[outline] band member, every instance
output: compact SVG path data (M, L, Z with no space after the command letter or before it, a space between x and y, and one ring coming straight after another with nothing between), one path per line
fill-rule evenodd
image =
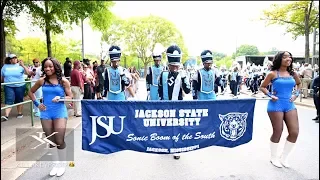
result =
M260 90L265 94L271 98L268 104L267 110L273 129L273 133L270 139L271 158L270 162L275 166L281 168L282 166L289 167L288 158L293 149L297 139L299 132L299 126L297 110L295 106L294 102L299 95L300 95L301 83L299 76L292 68L292 54L287 51L283 51L277 53L274 58L272 67L271 72L267 75L265 79L261 85ZM288 130L288 134L286 142L283 151L281 159L278 156L278 147L280 139L282 134L283 128L283 121L285 121ZM268 84L272 82L272 90L270 93L267 89ZM293 94L292 92L293 88L297 88Z
M189 80L184 71L178 71L181 63L181 50L178 46L174 45L171 46L166 50L167 58L169 63L168 67L169 71L165 70L161 72L159 79L158 86L158 91L160 99L161 100L183 100L182 91L184 91L184 93L189 94L191 90ZM180 156L176 155L174 155L174 159L180 159Z
M228 72L226 71L226 67L224 66L222 66L220 72L221 82L222 80L221 91L222 93L220 94L224 94L225 93L225 89L227 86L227 81L228 83L227 78Z
M124 94L125 87L130 85L129 79L126 76L123 69L119 64L120 63L121 51L120 47L116 46L111 46L109 49L109 54L111 63L110 67L106 69L105 74L104 89L105 87L105 97L107 94L107 99L110 100L125 100L125 92Z
M317 115L313 120L317 123L319 123L320 111L319 93L320 82L319 79L319 74L318 76L314 78L312 84L311 88L313 89L313 98L316 109Z
M161 54L157 55L158 54L153 54L154 65L148 68L147 72L146 81L147 88L148 94L150 100L159 100L158 85L158 79L161 72L164 68L164 67L160 65L161 61Z
M201 53L201 57L203 64L203 68L200 69L194 74L192 84L192 91L193 99L206 100L214 100L216 99L216 95L214 89L215 81L218 75L217 75L216 71L212 70L211 65L212 67L213 60L213 56L211 51L209 50L205 50Z

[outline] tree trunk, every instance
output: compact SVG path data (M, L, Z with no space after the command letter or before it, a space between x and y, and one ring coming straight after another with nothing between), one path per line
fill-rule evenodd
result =
M305 27L305 63L311 63L309 62L310 60L309 56L310 54L309 43L309 39L310 29L309 24L310 16L309 18L308 8L306 8L305 11L305 20L304 18L305 23L304 21Z
M1 41L0 46L1 46L0 51L1 65L1 69L4 63L4 61L6 54L5 39L4 25L4 21L3 16L1 16L0 25L0 35Z
M3 0L1 3L0 10L1 15L0 24L0 51L1 65L1 69L3 66L5 57L6 57L5 37L4 24L4 18L3 20L4 12L4 8L5 8L7 4L7 0Z
M144 78L146 78L148 65L149 65L149 58L148 57L144 57L142 60L142 61L144 68Z
M309 43L309 28L305 33L305 61L306 63L310 63L310 57L309 59L310 54Z
M51 38L50 34L49 23L50 23L48 18L49 14L49 8L48 10L49 6L48 8L49 4L48 3L50 2L46 1L45 2L45 31L46 35L47 49L48 57L52 57L51 42Z
M46 35L47 49L48 57L52 57L51 42L50 30L48 30L47 27L45 31Z
M147 73L148 64L144 64L144 76L143 76L145 80Z

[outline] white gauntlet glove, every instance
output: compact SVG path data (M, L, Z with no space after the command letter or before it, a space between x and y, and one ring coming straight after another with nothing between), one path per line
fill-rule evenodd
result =
M186 76L186 72L183 70L182 69L179 73L181 77L181 78L185 78Z
M134 97L128 97L127 100L130 101L135 101L137 99Z

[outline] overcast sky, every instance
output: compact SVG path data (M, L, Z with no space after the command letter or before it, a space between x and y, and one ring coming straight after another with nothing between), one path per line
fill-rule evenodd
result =
M284 35L285 31L284 27L274 25L266 27L264 22L258 20L262 14L262 10L267 8L273 3L281 4L291 2L269 1L246 2L244 1L235 2L229 1L220 2L214 1L204 1L200 2L196 1L179 2L169 1L151 1L147 2L129 1L117 1L112 10L116 15L122 18L126 18L134 16L146 16L151 14L163 17L173 22L182 33L190 55L199 55L203 49L209 49L231 55L235 51L236 47L242 44L249 44L256 45L261 52L271 50L272 46L282 50L286 50L290 51L295 55L304 55L304 37L300 37L294 41L289 33ZM98 54L101 50L100 45L100 41L101 33L92 31L91 27L86 22L84 27L85 37L85 52ZM32 36L44 37L44 33L40 33L36 28L31 29L26 17L22 16L17 20L17 24L21 31L17 34L17 38L22 38ZM74 39L81 40L81 31L80 27L75 27L71 30L65 31L65 36Z

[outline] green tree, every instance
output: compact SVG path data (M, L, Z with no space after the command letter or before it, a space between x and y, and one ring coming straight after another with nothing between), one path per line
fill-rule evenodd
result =
M220 68L222 65L227 66L225 67L230 68L232 64L233 60L231 56L226 56L224 57L218 61L215 61L216 66Z
M124 40L123 37L125 33L124 25L125 21L117 17L114 17L113 21L109 28L105 30L102 31L102 33L101 40L109 45L122 45Z
M81 58L81 41L79 41L71 39L67 39L62 36L58 35L54 36L53 35L52 48L52 55L61 62L64 62L66 58L67 57L68 57L72 60L80 60Z
M286 27L286 31L292 34L295 40L298 36L305 36L305 56L306 62L309 62L309 56L310 52L309 45L309 36L313 31L315 27L319 28L319 4L317 7L313 1L296 1L298 2L293 2L289 4L275 5L274 3L269 10L264 10L264 17L260 19L267 21L267 25L276 24L282 25Z
M6 36L10 36L11 34L11 38L12 38L17 30L17 29L14 22L14 18L18 17L19 13L23 11L25 6L23 2L22 1L12 0L2 0L0 4L0 11L1 15L0 24L0 52L1 64L1 68L3 65L3 61L6 55Z
M248 45L244 44L246 45L242 45L238 48L237 49L236 53L232 55L232 58L234 58L238 56L251 55L259 55L259 51L257 47L254 45Z
M33 38L31 37L18 40L13 37L9 36L6 40L7 48L9 52L16 54L27 64L32 64L32 59L37 58L41 60L47 57L46 43L43 39L39 38ZM73 60L77 60L81 59L81 46L80 41L76 41L71 39L64 38L63 36L58 36L56 35L52 37L52 52L53 56L58 60L63 63L67 56Z
M110 46L113 45L118 45L122 48L125 43L124 42L124 38L123 38L126 32L125 31L124 27L125 21L117 17L114 17L113 21L109 28L105 30L102 31L101 41L106 43L106 44ZM124 60L120 62L125 64L120 64L123 66L127 65L126 64L125 62L126 60L126 54L130 54L126 49L122 49L123 53L122 52ZM108 64L109 64L109 59L107 56L105 59L105 63ZM102 55L102 52L101 53Z
M133 55L124 55L126 56L122 56L122 58L120 62L120 65L127 68L131 67L135 67L137 70L139 66L138 57Z
M160 43L165 48L172 44L177 44L181 49L183 53L183 63L188 57L188 51L184 43L184 40L181 33L172 22L160 17L150 15L145 17L135 17L125 20L117 20L111 25L109 30L103 32L102 40L111 45L119 45L126 53L139 58L138 63L139 67L141 64L146 70L149 63L153 62L151 55L157 43ZM165 55L163 60L166 61Z
M21 51L22 50L22 46L19 42L19 41L15 39L14 35L10 34L7 34L5 39L5 43L6 51L9 53L16 54L16 53Z
M32 16L32 23L38 26L45 32L46 36L47 48L48 56L52 56L51 33L55 34L59 34L63 33L63 24L68 24L70 25L74 23L79 24L79 22L86 18L90 18L90 23L95 29L102 30L106 29L111 24L112 14L109 10L113 5L113 2L109 1L25 1L26 6L27 5L29 12Z
M212 51L213 57L213 59L218 61L227 56L226 55L226 54L218 52Z
M67 41L68 45L68 55L69 53L68 57L72 60L74 61L75 60L81 60L82 58L82 52L81 54L82 50L81 42L80 40L76 40L70 39Z
M272 49L266 52L261 52L260 55L276 55L276 54L279 50L277 48L273 47Z
M39 38L35 38L29 37L30 38L25 38L18 41L21 46L22 46L21 51L15 53L19 56L19 59L22 59L24 62L25 63L31 64L33 59L35 58L39 58L40 60L44 59L45 56L46 58L46 46L45 41L44 41Z

